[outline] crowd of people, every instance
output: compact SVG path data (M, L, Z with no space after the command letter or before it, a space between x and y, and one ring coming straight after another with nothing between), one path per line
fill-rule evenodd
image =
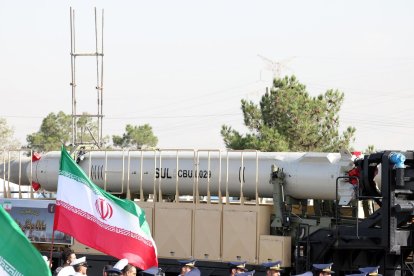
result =
M335 273L332 269L333 262L328 264L313 264L312 271L308 271L301 274L291 275L294 276L330 276ZM246 262L230 262L230 276L249 276L254 275L255 271L254 270L250 271L246 268ZM266 276L279 276L283 275L284 270L281 266L281 261L275 262L268 262L262 264L266 271ZM378 273L379 267L377 266L375 267L367 267L359 268L359 273L355 274L348 274L345 276L383 276Z
M301 274L291 275L294 276L330 276L335 273L332 269L333 262L328 264L314 264L312 267L312 271L308 271ZM248 270L246 266L246 262L242 261L236 262L229 262L229 276L252 276L255 274L255 270ZM189 260L185 260L179 261L182 265L181 270L179 276L201 276L200 270L196 266L196 262L193 258ZM277 261L275 262L267 262L262 264L266 272L266 276L278 276L285 275L284 272L281 261ZM360 268L359 273L355 274L349 274L345 276L383 276L378 273L379 267L377 266L375 267L368 267Z
M87 275L88 264L87 263L86 257L77 258L76 254L71 249L67 248L62 252L61 257L62 265L56 268L52 276L82 276ZM127 259L121 259L114 265L105 265L102 274L104 276L136 276L138 272L136 267L129 263ZM301 274L291 275L294 276L330 276L335 273L332 269L332 263L327 264L313 264L312 270ZM201 276L201 271L197 268L195 259L189 259L187 260L180 260L178 261L181 267L179 276ZM252 276L255 274L255 270L248 270L244 261L229 262L229 276ZM266 272L266 276L279 276L284 275L284 270L281 261L263 263L262 265ZM355 274L349 274L346 276L383 276L378 273L379 267L365 267L359 269L359 273ZM152 275L161 276L165 275L160 268L155 267L144 271L139 271L140 274L145 275ZM48 263L47 259L44 260Z
M72 249L66 248L61 254L62 265L56 268L54 272L53 271L53 276L82 276L87 275L88 264L85 256L78 258ZM118 275L127 276L133 276L137 275L137 271L136 267L128 263L128 259L120 259L114 266L110 265L105 265L102 274L104 276L120 276Z

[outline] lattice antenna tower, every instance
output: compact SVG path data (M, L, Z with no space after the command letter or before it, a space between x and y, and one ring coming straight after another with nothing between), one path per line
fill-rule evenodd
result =
M262 59L264 62L266 66L266 69L272 71L273 73L273 78L279 78L281 77L282 69L291 69L287 64L293 59L296 57L290 57L286 59L278 61L272 60L268 58L261 55L258 55L258 57Z
M70 82L72 93L72 146L75 148L81 145L89 144L101 148L103 144L102 128L103 124L103 59L104 55L103 51L104 47L103 40L104 16L104 10L102 10L101 19L100 34L98 31L98 17L96 8L94 9L95 19L95 52L83 53L77 52L75 34L75 11L70 7L70 24L71 46L71 84ZM76 87L77 89L76 78L76 61L78 57L96 57L96 86L95 86L97 97L97 114L82 114L77 110ZM78 123L80 119L85 117L92 118L93 123L96 128L96 132L89 128L88 126L84 126L86 129L81 129L81 133L78 133ZM83 141L83 135L86 130L94 141Z

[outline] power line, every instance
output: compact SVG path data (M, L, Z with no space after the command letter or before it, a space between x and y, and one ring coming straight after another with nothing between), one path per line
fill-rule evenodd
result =
M228 116L237 116L242 114L240 113L227 113L219 114L215 113L217 114L204 114L198 115L194 114L186 115L170 115L156 116L158 115L150 116L133 116L129 117L125 116L126 117L105 117L105 119L110 120L117 120L138 119L165 119L186 118L200 118ZM42 119L46 117L36 116L29 116L7 115L0 115L0 117L5 118L29 119Z
M118 120L137 119L170 119L189 118L204 118L213 117L232 116L237 116L241 114L239 113L229 113L227 114L207 114L197 115L193 114L187 115L178 115L170 116L172 115L154 116L142 116L122 117L109 117L105 119L112 120Z
M160 109L165 110L165 108L175 107L176 108L171 110L181 110L180 105L181 105L190 101L195 100L199 100L203 98L209 97L210 98L211 96L221 94L225 92L232 91L248 86L250 86L259 83L259 81L255 81L242 84L232 87L224 89L221 89L217 91L204 93L205 94L196 95L192 97L187 97L184 99L178 99L174 102L171 102L167 104L159 106L157 106L157 109ZM143 112L150 110L148 109L144 109ZM228 94L225 95L228 96ZM185 107L188 108L188 106Z
M319 59L317 60L324 59L328 59L336 61L341 60L345 61L354 60L372 60L376 61L381 60L401 60L405 61L409 60L414 61L414 57L412 56L397 56L391 57L393 56L387 57L382 56L372 57L368 57L364 56L364 57L344 56L298 56L294 56L298 58L311 59Z

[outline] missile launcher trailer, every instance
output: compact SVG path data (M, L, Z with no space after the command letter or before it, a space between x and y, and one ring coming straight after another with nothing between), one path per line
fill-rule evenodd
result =
M343 275L357 271L360 266L380 266L380 272L384 275L413 275L413 267L414 163L413 152L379 152L358 158L347 153L264 153L255 151L183 150L158 150L154 151L99 151L79 152L73 157L97 185L119 196L133 199L145 212L157 246L160 265L168 276L179 273L178 259L195 258L203 275L228 275L227 261L247 260L249 269L255 269L257 275L264 275L263 262L281 260L286 272L299 273L310 270L312 264L333 262L336 275ZM9 182L44 189L49 192L56 191L59 166L59 154L51 152L40 157L35 155L30 159L20 157L14 160L6 160L0 166L0 178L4 178L3 187L3 197L11 197ZM72 247L79 254L86 255L98 268L114 260L75 241Z

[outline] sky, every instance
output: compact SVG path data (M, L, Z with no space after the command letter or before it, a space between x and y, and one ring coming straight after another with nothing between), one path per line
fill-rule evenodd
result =
M341 130L353 125L357 130L354 145L355 150L365 150L369 144L384 150L402 150L413 149L414 124L410 121L414 116L414 84L412 80L414 72L414 1L297 1L232 1L200 1L196 0L156 1L44 1L12 1L0 0L0 114L14 129L15 137L24 145L28 134L38 131L42 121L49 113L63 111L71 115L70 6L75 10L76 49L80 52L95 52L94 6L100 15L104 9L104 48L103 135L122 135L127 124L137 125L150 124L159 140L158 148L173 148L221 149L225 147L220 132L223 123L245 134L240 101L246 99L258 103L278 72L271 63L280 64L280 75L295 75L313 97L325 93L327 89L338 89L346 95L340 114ZM78 112L96 113L96 59L92 57L79 57L76 66Z

